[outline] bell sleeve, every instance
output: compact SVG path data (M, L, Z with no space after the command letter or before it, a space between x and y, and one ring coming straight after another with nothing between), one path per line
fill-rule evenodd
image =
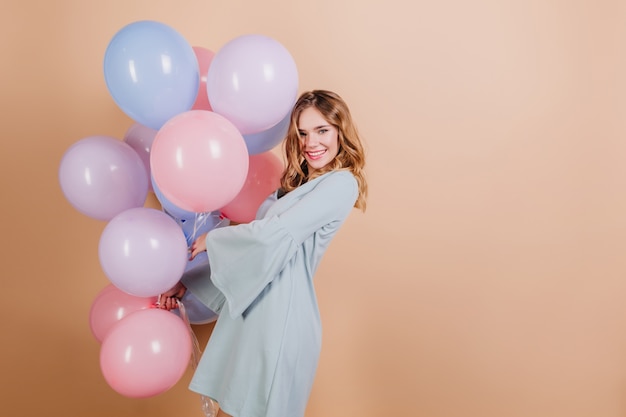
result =
M319 178L316 184L305 184L313 187L290 207L281 213L245 224L216 229L208 233L206 240L208 256L211 270L211 279L216 287L222 292L226 299L231 317L235 318L241 315L263 290L286 266L306 239L325 226L334 222L343 222L351 210L358 195L358 188L355 177L348 171L336 171Z

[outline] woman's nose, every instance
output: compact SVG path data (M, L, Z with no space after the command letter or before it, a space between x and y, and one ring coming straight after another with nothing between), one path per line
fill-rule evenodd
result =
M309 133L305 138L305 146L311 147L316 145L319 143L319 139L316 134L312 133Z

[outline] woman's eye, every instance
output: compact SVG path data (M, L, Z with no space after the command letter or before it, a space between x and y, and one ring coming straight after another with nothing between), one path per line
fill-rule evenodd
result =
M327 132L329 130L327 129L320 129L318 132L319 134L323 134Z

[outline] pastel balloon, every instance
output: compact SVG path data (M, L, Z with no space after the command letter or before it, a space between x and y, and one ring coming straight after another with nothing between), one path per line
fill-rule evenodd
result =
M141 159L146 171L147 176L149 179L151 174L150 165L150 154L152 143L157 132L157 130L144 126L138 123L134 123L125 133L123 140L135 150ZM152 185L149 181L149 190L152 190Z
M281 43L267 36L251 34L237 37L226 44L217 51L210 65L207 77L207 92L210 103L214 111L226 117L244 134L256 133L270 128L280 122L290 110L295 101L298 90L298 73L296 65L290 53Z
M266 130L260 132L244 135L243 137L250 155L254 155L269 151L278 145L283 141L287 134L291 117L291 112L289 112L278 124Z
M105 380L111 388L120 394L132 398L145 398L155 396L172 388L181 378L189 365L192 349L191 337L188 326L177 316L161 309L147 309L134 312L118 322L108 333L102 342L100 352L100 367Z
M207 80L208 70L215 53L209 49L197 46L194 46L193 49L199 64L199 84L197 97L192 109L197 110L212 110L208 97L207 90Z
M204 230L200 234L212 229L215 225L227 222L227 219L221 218L219 212L217 211L205 213L200 213L184 210L170 202L162 193L154 181L153 176L151 183L158 201L161 205L162 210L176 221L183 230L187 238L195 230Z
M118 322L133 312L150 308L154 306L158 297L139 297L133 296L122 291L110 283L99 292L92 303L89 314L89 322L92 333L99 342L102 342L109 330Z
M67 200L80 212L90 217L100 220L109 220L118 214L128 209L143 206L148 192L148 177L143 164L139 156L127 143L108 136L91 136L82 139L70 146L62 157L59 169L59 180L62 191Z
M162 209L173 218L177 220L177 221L191 219L195 218L196 214L195 212L182 209L167 199L158 186L154 180L154 176L151 176L151 185L157 199L161 205Z
M198 93L199 79L198 61L191 46L182 35L172 28L162 23L153 21L139 21L127 25L116 33L106 48L104 59L104 75L107 87L112 97L121 110L138 123L157 130L169 119L177 114L191 109Z
M279 158L271 152L267 152L257 155L251 155L249 158L249 168L247 177L243 187L236 197L220 210L230 220L239 223L246 223L255 219L257 211L265 199L280 186L280 180L283 170L283 166Z
M242 188L248 171L248 155L246 146L242 136L232 123L222 116L211 111L193 110L176 116L167 122L158 132L153 143L151 155L151 165L154 181L167 200L183 210L199 213L215 211L233 199Z
M177 283L185 269L188 254L185 236L179 226L171 217L159 210L141 207L124 211L112 219L106 226L101 235L99 245L99 257L102 268L112 284L126 293L140 297L156 296L170 289Z

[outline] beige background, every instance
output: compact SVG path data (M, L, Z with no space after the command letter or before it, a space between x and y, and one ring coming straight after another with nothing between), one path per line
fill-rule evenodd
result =
M618 0L443 0L437 1L375 0L189 0L29 1L3 0L0 6L0 59L2 236L1 369L0 402L3 416L200 416L197 397L186 389L190 372L173 389L157 397L140 400L122 397L107 386L99 370L99 345L90 333L87 318L93 298L108 282L100 267L96 248L105 223L82 216L62 196L57 176L60 159L69 146L87 135L104 134L121 138L132 122L115 105L106 88L102 72L104 51L114 33L130 22L151 18L173 26L193 45L216 50L228 40L248 32L273 36L290 50L298 66L302 90L316 88L336 89L349 103L367 144L371 197L366 215L355 211L331 247L316 278L324 324L323 354L306 416L543 417L614 417L626 415L626 88L626 3ZM198 337L205 344L212 326L197 326Z

